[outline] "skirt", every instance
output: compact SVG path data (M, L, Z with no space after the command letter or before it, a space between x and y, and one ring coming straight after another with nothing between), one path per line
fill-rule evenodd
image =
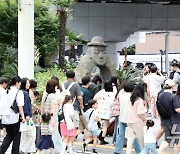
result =
M54 148L54 144L52 140L52 136L50 135L42 135L40 140L38 144L37 145L37 149L41 150L45 149L46 150L52 148Z
M60 124L60 128L61 136L65 136L74 137L76 136L76 129L75 128L71 130L67 130L67 126L66 126L65 122L61 122Z

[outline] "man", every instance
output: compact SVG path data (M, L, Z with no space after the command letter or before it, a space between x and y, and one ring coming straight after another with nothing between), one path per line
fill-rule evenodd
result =
M178 141L180 137L180 134L177 139L177 137L175 133L173 133L173 126L176 126L177 124L176 131L177 133L177 130L179 134L180 130L180 104L178 98L171 92L173 92L174 82L171 80L169 79L165 81L164 92L160 93L158 97L159 101L163 106L167 113L169 113L169 117L167 118L165 118L161 117L161 126L162 126L165 133L165 140L162 142L158 151L159 154L161 154L164 149L173 142L174 147L173 148L174 154L179 154L178 143ZM173 140L174 137L176 137L176 140Z
M159 117L156 106L156 102L158 94L159 93L161 89L161 85L165 79L165 78L162 74L157 68L156 66L152 66L150 70L151 72L151 74L149 78L149 84L150 92L151 108L151 114L152 118L157 118Z
M79 126L79 114L81 113L81 109L82 111L84 107L83 104L83 100L79 84L76 82L75 81L75 72L70 70L71 71L67 71L66 74L67 79L65 83L64 84L65 89L67 89L73 81L74 82L75 82L73 86L70 89L70 91L71 95L75 98L74 105L73 103L75 112L74 121L75 127L78 128Z
M96 93L100 91L101 89L102 80L100 76L96 75L98 76L93 77L93 80L92 78L91 83L89 87L88 88L93 95L93 97L94 97Z
M88 101L92 99L93 97L93 96L89 90L88 91L88 87L89 87L91 83L90 82L90 77L86 76L82 78L82 85L81 90L83 99L83 103L84 107L83 112L86 112L89 108ZM83 114L80 114L80 116L79 129L77 131L77 136L84 131L85 133L85 139L87 139L88 135L87 126L87 122Z
M173 91L175 93L176 93L178 85L179 82L180 84L180 73L179 64L173 64L172 67L173 65L173 69L175 72L173 78L174 79L172 79L175 84Z
M7 93L5 89L6 89L8 82L6 78L1 77L0 80L0 129L2 130L4 127L4 125L2 123L2 117L6 101L7 97ZM1 135L1 136L5 136L3 134L3 131L1 131ZM0 138L1 142L2 140L2 138Z

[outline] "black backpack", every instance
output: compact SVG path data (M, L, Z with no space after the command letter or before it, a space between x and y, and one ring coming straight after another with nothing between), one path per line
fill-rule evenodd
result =
M162 93L158 96L156 104L157 108L159 114L162 119L169 119L170 117L170 105L169 105L168 110L166 109L165 108L161 102L160 102L159 98L162 94ZM173 102L174 94L171 95L170 103L168 103L171 104Z

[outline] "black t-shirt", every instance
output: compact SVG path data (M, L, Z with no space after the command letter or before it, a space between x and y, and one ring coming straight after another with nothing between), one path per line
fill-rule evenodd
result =
M161 119L161 125L164 126L169 126L173 124L180 124L180 114L175 111L175 109L180 108L180 102L179 100L175 95L172 97L173 94L169 92L162 92L162 95L161 93L159 97L158 97L160 102L161 102L166 110L166 111L170 112L170 118L168 119ZM172 99L173 97L173 101Z

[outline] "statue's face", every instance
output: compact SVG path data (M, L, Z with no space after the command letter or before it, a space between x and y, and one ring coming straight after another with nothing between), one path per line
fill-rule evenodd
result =
M106 52L105 47L101 46L94 46L90 47L91 49L91 55L92 59L96 65L100 66L105 65L106 61Z

